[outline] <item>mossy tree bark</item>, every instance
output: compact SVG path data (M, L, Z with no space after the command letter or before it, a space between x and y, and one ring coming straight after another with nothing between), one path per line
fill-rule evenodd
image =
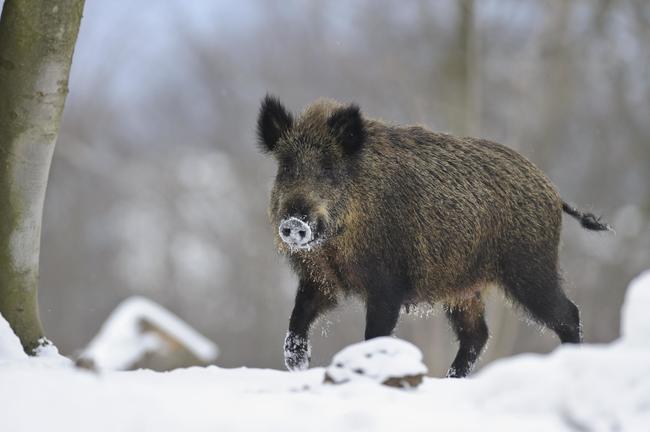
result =
M37 297L40 242L42 212L50 165L68 88L69 71L85 0L5 0L0 20L0 312L20 339L26 352L32 355L44 334L39 317Z

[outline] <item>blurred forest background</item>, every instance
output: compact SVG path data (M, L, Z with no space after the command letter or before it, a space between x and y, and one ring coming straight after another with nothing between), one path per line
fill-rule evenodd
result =
M439 131L486 137L517 149L548 173L567 201L601 214L616 227L616 235L587 233L571 218L564 225L562 260L568 294L581 306L586 341L607 342L618 337L620 308L627 282L650 262L650 3L644 0L554 0L523 2L518 0L356 1L112 1L88 1L73 64L71 89L53 163L44 216L40 296L41 312L47 334L66 355L84 347L119 301L133 294L145 295L170 309L221 346L220 366L283 367L282 347L296 283L283 260L275 253L265 210L275 169L273 161L257 153L254 127L260 99L268 90L297 111L320 95L359 103L367 115L405 123L420 123ZM558 343L553 335L519 318L495 292L488 312L492 334L483 363L519 352L548 352ZM424 318L403 317L397 334L419 345L433 374L443 375L457 349L442 312ZM363 310L356 304L334 312L314 330L314 365L326 364L334 352L363 337Z

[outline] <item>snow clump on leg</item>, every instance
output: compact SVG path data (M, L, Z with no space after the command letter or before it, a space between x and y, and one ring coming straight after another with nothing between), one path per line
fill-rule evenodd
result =
M308 369L311 356L311 347L308 338L294 333L288 332L285 339L284 348L285 365L289 371L299 371Z

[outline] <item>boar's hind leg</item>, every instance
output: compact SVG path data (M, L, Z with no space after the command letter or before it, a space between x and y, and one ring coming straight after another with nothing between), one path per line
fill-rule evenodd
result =
M456 335L459 343L459 350L447 374L448 377L455 378L459 378L464 377L469 374L482 351L488 338L488 330L484 315L484 305L479 295L475 297L455 306L445 306L445 312Z
M311 353L309 339L309 333L311 326L316 319L325 312L333 308L336 304L336 298L323 292L318 286L310 281L301 279L297 290L294 307L290 318L289 327L284 346L285 364L288 370L302 370L308 367Z
M549 254L545 260L543 252L538 254L524 254L513 260L507 261L504 270L503 284L507 295L523 306L529 313L534 320L554 331L558 336L562 343L580 343L582 339L579 311L577 307L565 294L561 286L561 279L557 270L557 260L555 254Z

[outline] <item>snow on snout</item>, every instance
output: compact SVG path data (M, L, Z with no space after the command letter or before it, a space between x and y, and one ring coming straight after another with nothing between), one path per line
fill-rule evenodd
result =
M369 380L396 387L410 387L419 385L428 370L422 361L422 353L416 346L406 341L390 337L380 337L346 347L333 357L332 364L326 369L325 382L338 384L358 380Z
M283 241L292 247L306 248L313 239L313 232L310 226L303 221L295 217L291 217L282 221L279 226L279 235Z

